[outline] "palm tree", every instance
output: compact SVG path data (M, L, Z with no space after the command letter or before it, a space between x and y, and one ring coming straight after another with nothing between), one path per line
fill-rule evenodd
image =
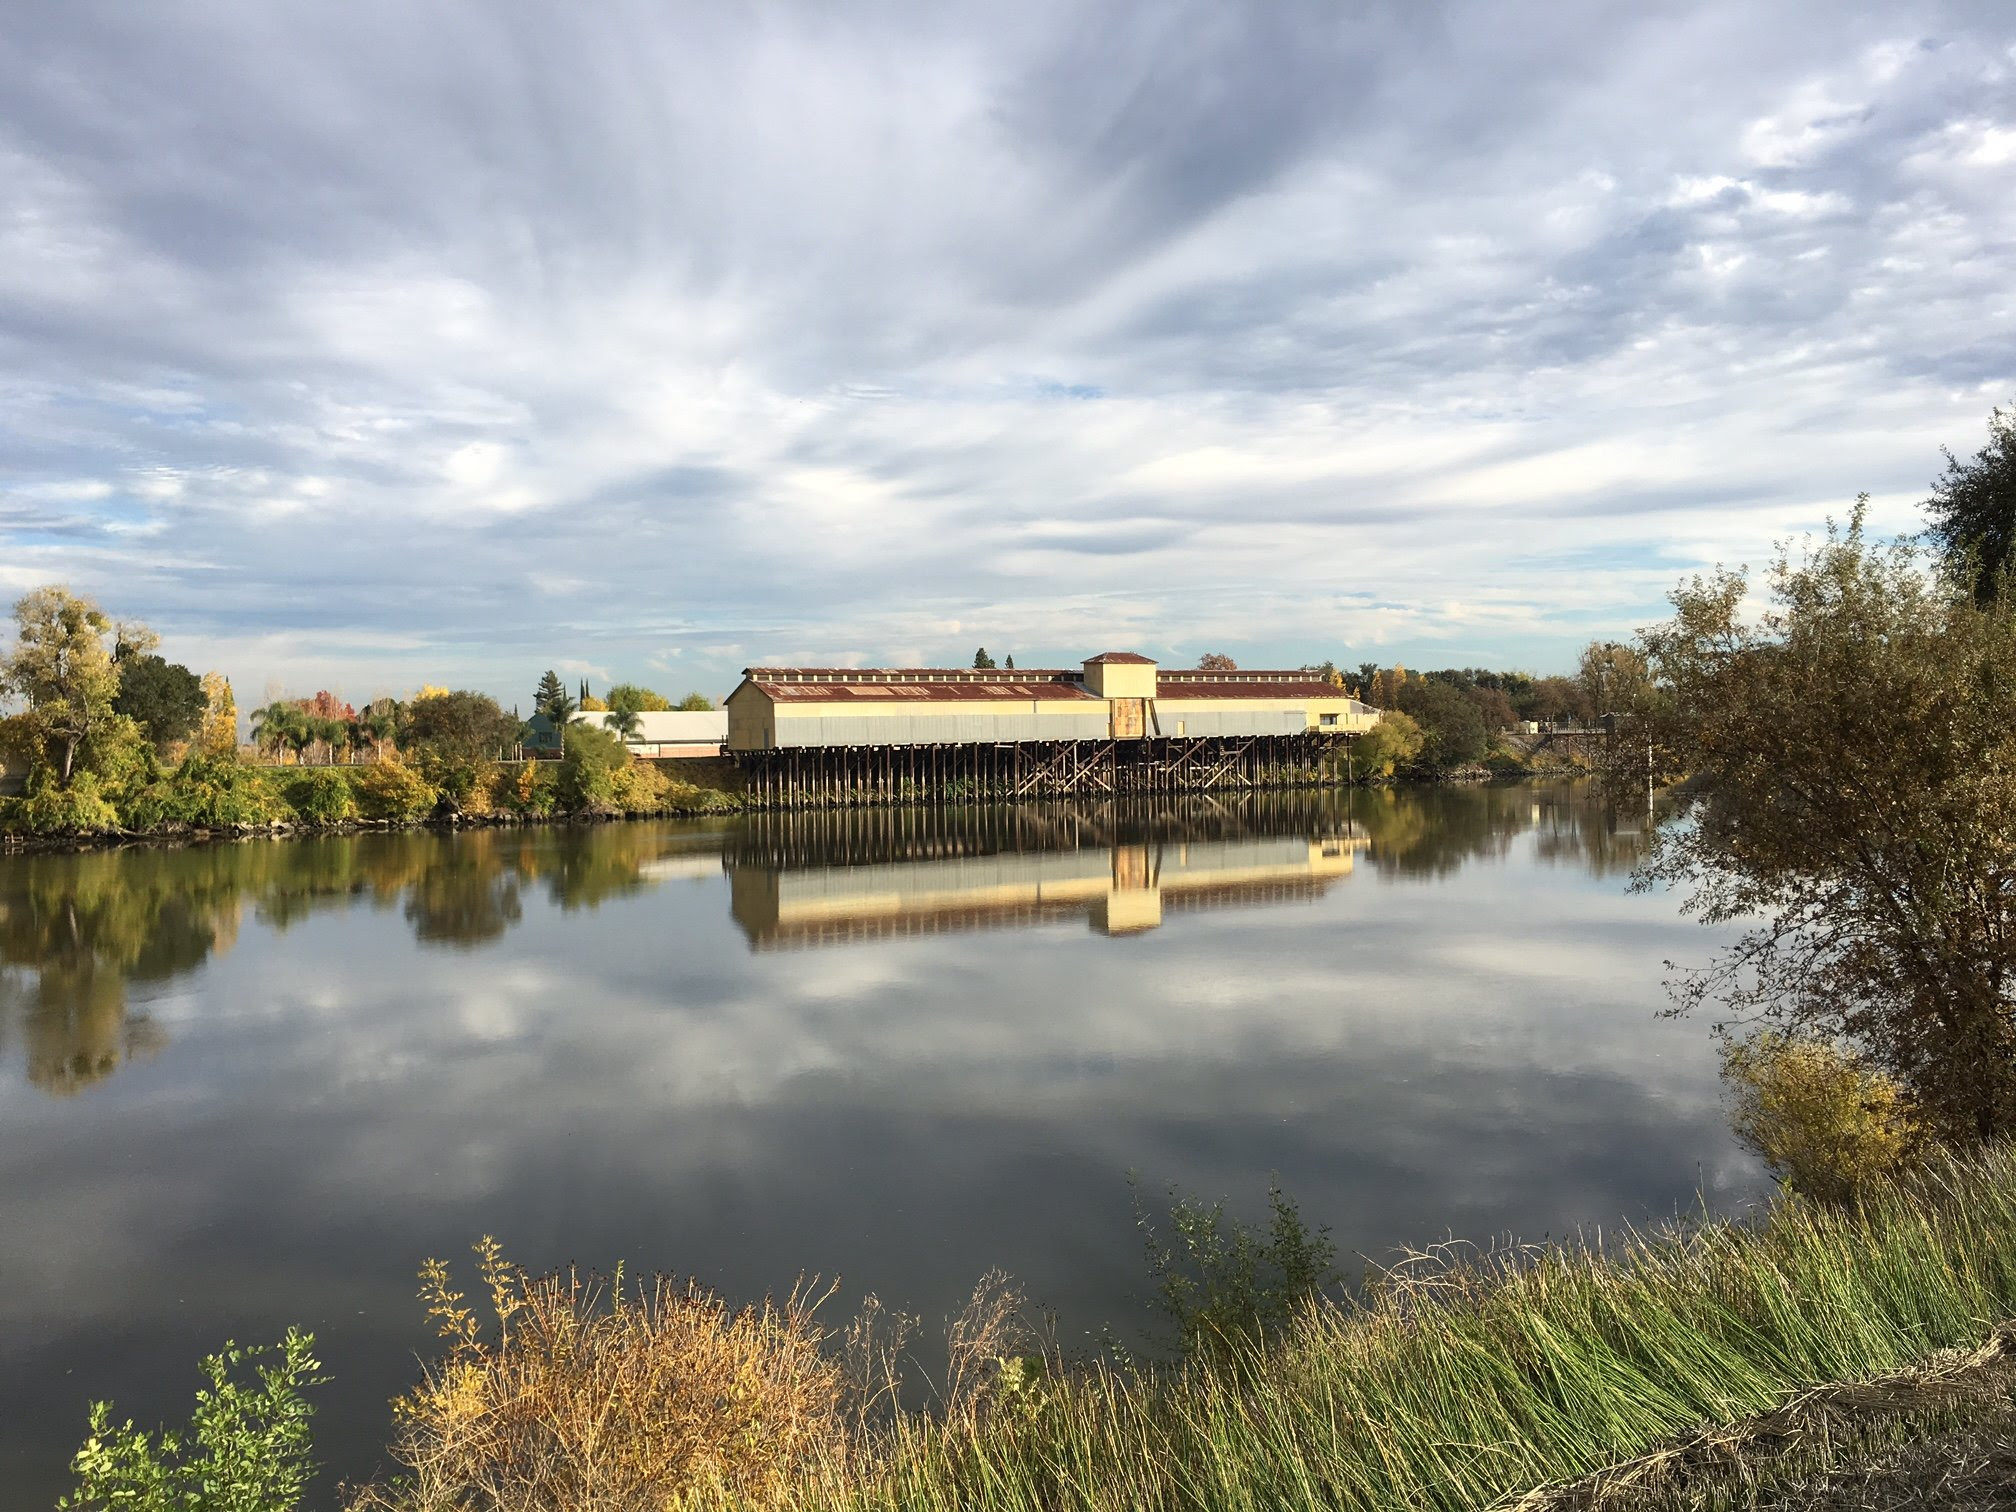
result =
M640 712L632 708L614 711L605 716L604 725L626 742L637 739L641 733L642 723Z
M298 705L285 701L277 701L255 711L251 717L251 726L255 742L270 755L278 756L282 750L293 744L294 734L306 719Z
M318 734L328 747L332 763L340 763L341 757L349 748L354 738L352 721L341 718L332 718L319 722Z

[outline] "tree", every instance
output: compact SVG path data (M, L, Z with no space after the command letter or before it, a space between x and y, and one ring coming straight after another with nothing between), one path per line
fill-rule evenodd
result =
M1634 712L1643 703L1649 687L1648 671L1644 655L1633 647L1615 642L1593 642L1583 650L1577 675L1585 701L1593 717Z
M1423 732L1411 717L1399 711L1390 711L1383 714L1371 728L1354 742L1351 749L1352 767L1367 777L1391 777L1396 771L1412 764L1420 755L1425 742Z
M972 664L974 669L995 669L996 665L995 661L986 651L983 646L976 650Z
M1462 693L1478 711L1488 733L1505 729L1516 722L1517 714L1510 697L1499 687L1473 685Z
M368 740L373 744L375 758L384 760L386 746L396 735L401 709L395 700L387 698L368 703L354 721L355 739Z
M672 710L674 706L667 698L651 689L626 683L619 683L610 688L606 697L606 708L612 712L662 712Z
M486 694L459 689L414 700L406 707L400 737L403 746L441 762L464 768L494 758L517 743L519 724Z
M119 688L113 702L114 711L134 719L158 753L165 755L169 747L189 737L201 722L209 703L200 678L187 667L167 662L157 654L132 654L118 660Z
M271 756L293 745L297 735L305 727L306 717L296 702L280 700L254 711L251 717L251 728L255 743Z
M1237 664L1230 656L1220 653L1205 653L1199 658L1198 669L1208 671L1237 671Z
M1986 605L1999 597L2010 568L2016 565L2016 406L2006 411L1998 406L1989 419L1989 444L1964 465L1946 449L1947 470L1935 483L1925 506L1931 522L1925 534L1941 550L1948 575L1969 588L1977 604Z
M1398 707L1418 724L1423 740L1419 756L1421 764L1437 770L1446 770L1477 761L1489 747L1489 734L1483 714L1468 696L1445 682L1418 677L1399 685Z
M584 690L578 706L581 712L595 712L602 713L609 712L611 706L602 699L589 693Z
M1581 722L1590 717L1584 691L1578 680L1557 676L1535 679L1522 705L1522 710L1530 719L1551 722Z
M237 752L237 710L231 684L221 673L211 672L203 675L201 682L206 704L197 742L202 754L214 758L232 758Z
M604 722L605 727L626 741L637 739L641 733L642 725L641 713L637 710L627 708L620 711L611 712Z
M1015 670L1015 662L1012 653L1004 658L1003 667L1004 670Z
M543 675L536 687L533 704L535 713L543 713L557 725L564 723L565 717L573 711L573 703L555 671L548 669ZM554 705L564 705L564 712L556 716L552 711Z
M686 695L677 706L677 712L711 712L716 706L705 694L695 691Z
M52 760L60 786L69 786L80 747L101 724L113 717L120 676L105 640L115 629L95 603L54 585L25 594L13 608L18 633L14 649L0 658L0 693L22 699L28 735L45 760Z
M1846 1041L1899 1081L1938 1133L1989 1136L2016 1130L2016 861L2016 613L1977 605L1967 587L1941 581L1921 549L1867 543L1860 503L1847 526L1768 570L1768 608L1754 621L1744 617L1747 575L1723 571L1683 583L1671 596L1674 617L1641 633L1655 695L1636 724L1662 771L1691 774L1678 799L1690 823L1662 827L1639 879L1687 888L1690 911L1713 926L1760 919L1705 967L1675 979L1676 1012L1711 1001L1803 1036Z

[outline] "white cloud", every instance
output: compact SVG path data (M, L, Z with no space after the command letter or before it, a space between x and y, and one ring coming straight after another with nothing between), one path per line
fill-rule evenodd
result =
M167 15L114 37L52 12L12 30L0 218L0 468L0 552L15 580L69 579L225 662L242 684L308 675L518 687L559 654L619 678L668 662L718 693L749 659L965 659L976 634L1027 661L1210 636L1250 662L1346 655L1356 645L1548 667L1658 611L1660 586L1704 560L1751 558L1864 488L1906 499L2016 381L2016 319L2000 296L2016 214L2001 183L2013 138L2001 102L2011 22L1703 2L1682 12L1572 19L1550 6L1489 9L1459 31L1201 9L1178 22L1060 3L999 12L673 12L632 23L502 3L470 13L376 12L340 37L284 17L219 47L209 24ZM528 93L499 59L538 55L561 86ZM375 674L358 666L358 631L400 639ZM95 113L66 78L122 105Z

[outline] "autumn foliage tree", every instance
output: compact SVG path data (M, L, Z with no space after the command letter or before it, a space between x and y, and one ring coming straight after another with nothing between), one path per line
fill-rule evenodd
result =
M1206 671L1237 671L1236 661L1228 655L1220 653L1204 653L1198 661L1198 669Z
M1751 586L1746 573L1722 571L1690 580L1672 594L1673 618L1640 634L1651 677L1648 700L1632 729L1654 747L1662 769L1692 776L1679 797L1691 822L1663 827L1640 879L1685 888L1690 910L1709 923L1749 926L1712 964L1675 982L1680 1008L1712 1003L1802 1037L1846 1041L1899 1082L1938 1133L1987 1137L2016 1131L2016 851L2016 616L1939 577L1922 551L1868 542L1860 504L1850 521L1795 559L1781 556L1767 573L1768 608L1754 619L1744 613Z
M114 714L120 679L110 642L117 628L95 603L59 586L47 586L23 595L12 610L17 630L15 648L0 657L0 694L11 695L24 705L22 732L63 786L71 783L80 746Z
M231 683L219 672L210 672L203 675L201 685L205 698L205 708L197 738L198 747L203 755L216 758L229 758L237 751L237 709Z

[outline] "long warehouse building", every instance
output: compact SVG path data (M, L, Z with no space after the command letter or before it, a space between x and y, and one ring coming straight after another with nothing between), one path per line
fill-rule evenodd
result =
M819 747L924 745L1363 733L1380 714L1325 678L1305 671L1166 671L1146 656L1116 651L1086 660L1080 670L863 669L751 667L727 701L729 751L753 751Z
M752 801L785 807L948 797L1014 797L1263 786L1317 780L1341 743L1371 728L1380 715L1327 678L1304 671L1164 671L1144 655L1116 651L1089 658L1076 670L749 668L727 702L727 752L748 774Z

